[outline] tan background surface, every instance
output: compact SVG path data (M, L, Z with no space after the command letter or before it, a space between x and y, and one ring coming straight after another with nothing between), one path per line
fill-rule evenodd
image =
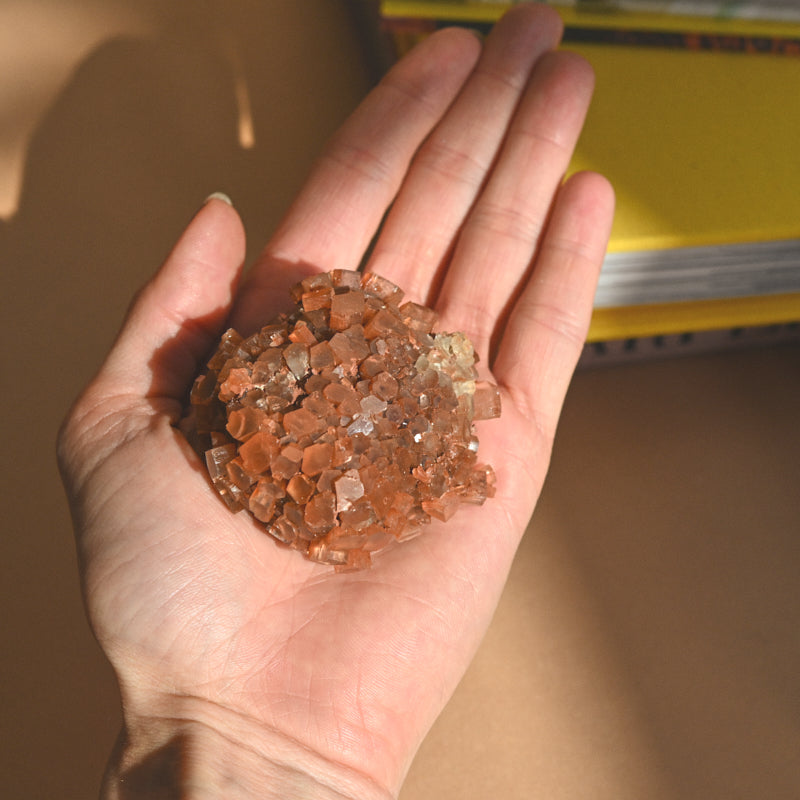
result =
M797 489L800 446L800 353L795 346L618 367L579 374L568 399L548 483L492 627L470 671L419 753L403 793L403 800L454 798L670 798L795 798L800 796L800 506ZM373 59L344 3L331 0L162 3L155 0L6 0L0 7L0 260L3 325L3 506L8 510L2 538L2 657L0 661L0 795L11 798L92 798L119 722L114 681L86 626L79 595L69 521L52 457L54 434L67 403L96 367L133 292L157 266L177 233L209 191L228 191L243 214L253 248L266 239L322 143L370 85ZM246 151L238 143L234 79L245 76L252 105L255 145Z

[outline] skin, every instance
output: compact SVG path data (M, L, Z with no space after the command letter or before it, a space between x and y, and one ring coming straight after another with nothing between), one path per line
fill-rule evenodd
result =
M208 200L184 231L165 263L137 296L107 359L70 411L58 439L59 462L73 513L88 616L120 682L125 722L104 782L104 797L396 797L416 749L460 680L487 628L545 477L561 405L583 343L613 213L613 193L603 177L585 172L563 180L593 89L592 69L576 55L554 51L561 33L559 18L545 7L521 6L508 13L485 41L455 28L435 34L392 69L333 138L273 238L245 278L240 278L246 244L236 210L219 199ZM434 306L440 314L440 329L467 332L502 393L503 417L478 424L481 460L495 465L498 494L480 507L464 507L448 524L432 523L424 535L395 549L364 572L337 574L277 545L245 514L232 515L210 488L202 466L177 429L192 379L226 325L248 334L286 306L286 288L309 273L358 265L390 206L366 267L404 287L408 299Z

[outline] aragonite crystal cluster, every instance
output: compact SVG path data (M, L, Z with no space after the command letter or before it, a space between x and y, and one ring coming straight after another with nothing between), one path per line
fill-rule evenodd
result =
M297 308L245 339L231 329L223 335L219 347L191 389L192 425L201 442L212 483L231 510L248 510L276 540L303 552L309 559L344 570L366 567L375 553L418 534L432 518L447 521L461 503L481 504L495 492L492 467L478 463L473 421L500 415L499 393L494 385L477 379L473 346L462 333L434 333L435 311L412 302L401 303L403 291L377 274L338 270L308 277L291 290Z

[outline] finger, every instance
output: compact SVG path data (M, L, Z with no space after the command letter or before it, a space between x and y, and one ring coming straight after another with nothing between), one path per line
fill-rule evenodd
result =
M286 288L311 271L357 268L388 207L393 200L416 149L445 112L474 65L481 47L476 37L464 30L450 29L434 34L393 67L332 139L300 193L248 277L233 322L242 329L258 324L276 311L276 303L285 303Z
M607 245L613 216L614 199L613 190L605 178L594 173L580 173L571 177L560 190L531 275L509 316L493 368L495 380L508 391L511 399L548 442L552 441L564 396L585 340L591 315L595 288Z
M557 46L562 30L561 18L550 9L537 5L524 5L510 11L497 24L488 37L480 60L473 74L448 113L421 149L387 219L368 266L403 287L412 298L422 302L431 302L431 289L437 285L437 275L451 253L454 240L482 187L491 168L534 65L543 53Z
M574 54L561 52L545 55L537 64L490 178L465 224L446 275L437 304L445 330L455 326L469 335L479 352L486 357L490 354L492 337L503 325L509 309L530 267L555 194L567 169L589 105L594 83L593 73L588 63Z
M199 366L217 339L228 315L245 254L244 232L239 216L228 203L212 197L201 209L187 227L163 265L135 298L118 337L95 382L110 392L140 396L158 396L182 399Z

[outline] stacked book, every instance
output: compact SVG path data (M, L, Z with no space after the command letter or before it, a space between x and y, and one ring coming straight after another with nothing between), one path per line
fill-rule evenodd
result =
M611 179L617 194L617 211L609 250L601 275L589 337L588 354L648 353L723 343L800 338L800 6L785 0L739 2L658 2L654 0L581 0L553 3L565 22L564 47L579 52L591 62L597 77L596 95L569 171L596 169ZM382 17L399 53L437 27L454 23L487 29L512 4L507 2L404 2L397 0L382 3Z

